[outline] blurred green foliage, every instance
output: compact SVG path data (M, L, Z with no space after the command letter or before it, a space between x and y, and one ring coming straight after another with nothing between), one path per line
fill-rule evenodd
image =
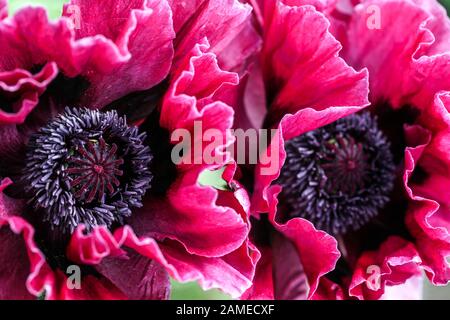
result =
M184 299L193 300L231 299L228 296L217 290L204 291L195 283L182 284L172 281L173 288L171 298L175 300L182 300ZM9 0L9 8L11 13L13 13L25 5L44 5L48 10L50 18L55 19L61 15L63 4L69 1L61 0ZM435 287L431 285L426 280L424 287L424 299L450 299L450 287ZM202 176L200 182L204 185L214 186L223 190L227 188L226 184L220 177L221 171L217 171L215 172L205 172ZM440 2L450 11L450 0L441 0Z
M218 290L214 290L204 291L201 289L197 283L189 283L183 284L172 281L172 285L173 289L171 295L171 300L228 300L231 298Z
M61 0L9 0L9 8L10 12L14 12L21 7L28 5L40 5L44 6L48 9L49 17L53 19L54 19L58 18L61 14L62 10L62 7L64 3L68 2L69 1Z

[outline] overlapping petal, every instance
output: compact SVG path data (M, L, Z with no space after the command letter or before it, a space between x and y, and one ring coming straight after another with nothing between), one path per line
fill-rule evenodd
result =
M79 28L75 27L75 38L96 49L98 53L106 56L104 50L108 50L115 59L115 65L105 70L87 69L87 76L92 84L86 93L83 102L96 107L101 107L131 92L149 89L162 81L167 75L172 64L173 52L173 40L175 36L172 24L172 13L167 1L141 0L126 2L117 1L109 6L97 1L83 0L75 0L66 5L62 15L76 19L77 12L81 13ZM94 55L92 59L97 59Z

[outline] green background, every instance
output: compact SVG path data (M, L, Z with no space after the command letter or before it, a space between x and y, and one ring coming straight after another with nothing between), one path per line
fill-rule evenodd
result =
M212 290L205 292L195 283L181 284L173 281L173 289L171 298L176 300L181 299L201 300L202 299L228 299L230 298L217 290ZM44 5L48 10L50 18L57 18L61 15L62 9L62 4L69 1L61 0L9 0L9 5L10 13L14 12L24 5L33 4L39 4ZM450 286L444 287L433 287L427 280L424 285L424 299L446 299L450 300ZM217 186L219 183L215 179L215 175L208 175L203 177L202 181L206 184L212 184ZM449 12L450 0L440 0L447 8Z

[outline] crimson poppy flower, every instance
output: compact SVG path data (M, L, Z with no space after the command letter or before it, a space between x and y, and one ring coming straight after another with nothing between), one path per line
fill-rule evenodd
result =
M174 165L171 160L172 143L170 137L174 130L182 128L192 132L194 121L201 121L204 128L214 128L224 133L232 125L233 111L225 102L240 80L236 72L244 73L247 59L259 40L248 22L251 8L234 0L200 1L169 2L156 0L114 1L106 5L97 1L75 0L65 6L62 19L50 22L43 8L25 8L8 18L6 14L6 1L0 2L0 167L0 242L0 298L31 299L43 295L48 299L166 299L170 293L169 275L179 281L198 281L204 289L219 288L236 298L251 285L257 253L247 242L248 224L245 209L250 201L238 192L222 192L198 182L200 174L206 170L214 170L224 164ZM81 271L81 288L71 289L67 284L69 279L68 266L77 265ZM214 151L218 152L229 143L228 139Z
M447 210L449 198L445 193L449 168L448 145L449 134L448 95L446 91L446 72L439 68L448 64L445 43L449 23L443 10L434 1L368 1L354 7L323 1L277 1L256 2L264 43L260 61L268 105L266 113L261 118L263 127L279 129L254 172L252 211L257 218L253 224L253 238L262 254L253 286L245 296L249 298L310 299L342 299L347 298L376 299L385 297L395 285L416 283L423 269L436 284L446 283L448 279L448 266L444 258L448 255ZM374 4L381 7L381 29L369 29L367 22L373 12L367 8ZM246 88L245 96L254 96L263 89L256 69L253 84ZM274 157L274 152L280 161L272 175L262 172ZM238 112L251 110L245 103L241 103ZM370 103L366 100L368 80L370 84Z
M450 276L446 257L449 253L448 210L449 197L444 193L448 186L449 95L446 67L449 61L447 36L450 24L444 10L435 1L365 1L358 5L321 1L305 5L305 1L268 1L258 8L265 41L261 63L270 104L263 124L279 128L269 152L278 152L281 161L274 175L262 174L263 164L256 165L252 209L259 219L253 225L255 242L262 248L262 256L252 289L245 296L249 298L374 299L385 298L399 285L406 284L409 291L419 280L423 269L435 284L446 284ZM368 25L369 19L374 18L374 4L379 10L381 24L379 29ZM366 107L364 70L369 70L370 104ZM254 87L248 87L246 95L254 95ZM346 63L361 71L356 73Z
M438 285L446 284L450 278L450 270L446 259L450 250L448 210L450 199L446 191L449 185L448 179L450 166L448 151L449 139L449 90L447 66L450 58L448 43L450 23L445 10L436 0L426 1L367 1L339 2L329 14L333 31L343 44L342 57L356 69L367 68L370 75L370 88L371 112L379 116L379 122L390 141L398 172L397 183L394 188L395 197L380 216L353 238L358 239L349 249L355 263L352 269L351 280L343 283L344 292L359 298L380 298L386 285L403 283L416 273L414 267L424 270L431 282ZM365 270L371 265L378 265L382 269L379 290L369 290L370 276ZM367 248L367 239L372 239L372 244Z

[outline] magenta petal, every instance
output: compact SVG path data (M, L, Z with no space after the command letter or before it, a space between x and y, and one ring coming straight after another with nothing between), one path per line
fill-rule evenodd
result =
M83 264L94 265L101 263L101 261L107 257L114 257L123 256L125 253L116 242L114 237L106 227L98 227L86 235L84 234L85 228L84 226L79 226L72 235L67 251L67 255L70 260Z
M160 125L171 131L182 128L192 131L193 127L194 121L201 121L203 130L210 128L219 129L225 137L230 135L225 130L231 128L233 120L233 110L221 101L226 100L232 93L231 88L239 83L239 79L237 74L221 70L218 66L216 56L212 53L208 52L210 47L207 39L201 39L203 40L192 49L173 71L172 76L173 80L164 98L161 112Z
M114 258L108 257L104 259L99 265L95 267L102 275L108 279L130 299L137 300L165 300L169 299L170 293L170 283L169 276L166 270L157 262L141 255L135 252L130 252L122 258ZM135 270L132 272L129 270Z
M272 238L272 260L273 276L274 298L277 300L305 300L309 290L307 282L307 277L297 249L294 244L282 235L276 232Z
M0 183L0 193L4 194L3 193L3 192L8 186L12 184L12 181L8 178L1 180Z
M250 67L247 74L240 79L239 89L240 89L236 95L235 100L228 104L234 107L235 113L234 127L246 130L250 128L254 128L258 129L263 127L265 117L267 116L267 103L265 95L265 88L261 68L259 63L254 63L252 67Z
M448 38L450 35L450 22L445 8L442 4L437 1L417 0L413 0L414 3L421 8L427 11L430 17L426 20L426 28L430 30L434 36L434 41L424 48L428 56L438 55L444 52L449 52L450 48L450 44L448 42Z
M123 239L119 239L114 236L104 227L95 228L90 234L84 234L84 227L80 226L73 235L67 250L67 255L71 260L82 264L93 265L100 274L104 277L130 299L168 299L170 284L167 272L156 262L151 257L149 258L130 251L125 251L123 244ZM138 270L138 272L129 273L129 269Z
M69 9L71 5L79 6L82 16L81 27L76 33L76 37L88 43L98 41L102 38L107 42L113 42L116 49L123 58L114 68L96 73L90 72L88 76L93 85L89 88L85 102L95 106L102 106L131 92L149 89L163 80L168 74L173 54L172 40L175 36L172 25L171 12L170 8L166 1L152 0L138 0L129 2L113 1L105 5L96 1L86 0L74 0L69 4L65 6L64 15L71 16Z
M238 213L234 209L216 205L217 191L209 187L200 187L196 182L198 175L190 173L190 177L185 175L182 181L177 182L175 187L170 191L169 202L151 198L144 203L144 208L135 213L130 222L138 235L143 236L151 236L159 238L165 238L176 239L184 245L189 253L212 257L218 257L231 252L241 246L247 235L248 229L246 224Z
M432 281L437 284L446 284L450 276L450 267L446 259L450 252L450 225L449 221L450 213L449 207L450 203L446 190L450 187L450 164L448 152L448 143L450 135L450 117L447 109L450 104L449 93L437 94L433 105L428 109L423 121L429 122L431 130L435 131L434 136L431 131L420 130L410 126L406 132L408 138L414 142L415 147L410 147L406 151L404 182L407 193L412 202L407 217L407 224L410 231L415 238L416 247L423 262L423 266ZM414 172L420 166L427 174L427 179L416 184L412 178Z
M0 236L2 244L0 248L2 260L0 267L0 299L35 299L47 286L51 281L51 277L43 255L37 247L33 239L34 229L27 222L20 218L16 217L6 218L0 216Z
M316 300L343 300L347 298L349 298L344 293L341 287L337 284L325 277L321 279L319 287L318 287L316 292L312 298L311 296L311 299Z
M278 225L278 230L294 243L297 249L303 268L308 280L309 288L308 299L313 297L320 283L322 277L333 270L340 256L336 240L331 236L322 231L316 230L310 222L302 219L293 219L285 225Z
M325 17L311 6L291 7L284 4L280 1L270 0L274 3L273 10L266 9L265 32L265 42L263 50L263 70L269 93L269 98L274 100L272 108L276 115L280 113L295 112L303 108L313 108L317 110L323 110L329 107L341 107L367 105L368 81L366 69L358 73L347 65L345 61L338 56L341 46L328 30L330 24ZM286 36L280 37L280 33Z
M105 278L99 278L96 276L90 275L86 275L82 278L81 289L70 289L67 285L68 278L62 271L58 270L54 272L55 282L54 286L58 294L47 298L53 300L124 300L128 298Z
M274 300L273 270L272 272L272 250L268 248L261 248L260 251L261 256L256 266L256 270L255 275L252 282L252 286L244 293L241 299L246 300Z
M252 256L255 254L248 250L246 243L241 250L238 250L224 257L210 258L192 255L188 253L175 243L171 243L160 247L166 257L168 262L173 268L172 276L176 280L181 282L198 281L202 288L206 290L218 288L235 298L239 297L250 287L252 278L245 275L230 262L244 260L250 261ZM242 256L243 252L246 255Z
M242 66L247 58L255 54L259 48L260 40L258 35L251 24L251 7L236 0L211 0L209 1L192 1L181 3L177 1L171 1L174 12L174 17L175 29L179 40L176 45L176 61L182 59L202 38L207 38L211 46L211 51L218 56L221 66L226 70L240 71Z
M323 12L327 12L333 10L338 0L278 0L286 5L291 6L298 6L311 5L315 7L317 11ZM263 12L266 10L272 10L275 2L271 0L247 0L255 8L256 8L257 12Z
M8 5L7 0L0 0L0 20L7 17L8 15Z
M201 153L193 155L191 164L182 164L178 165L179 178L171 187L167 194L167 199L147 199L143 208L133 215L131 224L139 235L147 235L151 234L178 240L185 246L188 252L211 257L215 257L230 253L242 244L248 232L247 224L240 215L234 209L217 204L218 192L212 188L199 185L197 181L201 172L206 169L213 170L227 163L227 155L220 156L220 163L206 164ZM203 130L212 129L220 132L225 139L214 151L219 155L223 153L220 149L232 142L228 129L232 127L233 113L231 108L219 100L226 97L226 88L237 84L239 80L237 74L223 71L218 67L215 54L208 52L209 45L205 41L196 45L180 64L173 74L174 79L163 101L160 123L171 132L176 129L187 129L194 138L194 142L201 147L203 151L206 146L200 137L193 130L195 120L201 123Z
M356 68L368 67L370 74L371 93L375 101L380 98L390 97L394 105L398 105L402 97L413 91L418 79L411 67L413 57L421 44L432 41L432 36L428 30L424 29L422 25L427 18L427 13L413 5L410 1L386 1L377 3L380 9L383 28L370 30L367 26L367 20L370 14L367 10L368 2L356 7L348 34L348 40L350 45L345 48L344 57ZM398 12L402 13L399 20Z
M81 242L73 238L68 250L68 255L77 262L83 262L94 265L105 272L105 276L126 293L136 296L144 294L152 294L152 298L166 296L162 284L166 283L164 272L157 265L148 264L152 261L164 267L166 271L176 280L181 282L198 281L204 289L219 288L234 297L238 297L250 286L255 264L259 257L257 252L252 249L246 243L233 253L221 257L211 258L190 254L178 243L171 241L160 243L149 237L137 237L130 227L127 226L119 229L112 235L107 232L97 232L82 237L86 239ZM118 256L114 254L122 250L127 252L130 248L142 256L144 260L138 259L139 263L145 263L155 274L155 280L146 273L136 278L137 290L131 290L121 275L119 270L123 267L131 267L137 258L132 253L131 260L121 262L120 259L127 259L126 255ZM145 285L154 286L148 292L143 288L145 280L151 281ZM107 270L114 259L118 259L111 270ZM101 258L96 252L103 252ZM151 283L157 280L159 284ZM98 257L93 259L85 257Z
M156 260L166 267L166 269L175 280L182 282L198 281L204 290L215 288L219 288L230 295L235 298L239 297L251 284L251 278L247 277L231 263L238 260L242 265L243 261L248 261L254 266L258 256L252 249L248 249L246 244L240 249L224 257L210 258L190 254L181 246L175 242L169 241L159 245L159 249L155 241L145 238L138 240L136 236L131 233L129 229L123 229L115 235L124 240L125 245L135 250L143 255Z
M346 45L343 52L344 58L355 68L367 67L370 73L370 87L373 100L384 99L388 98L395 107L407 103L412 103L419 106L431 102L436 92L450 89L446 81L441 81L449 76L446 66L450 59L448 52L450 48L447 40L450 33L450 24L443 8L435 1L373 1L366 1L355 7L350 24L346 27L347 33ZM371 29L367 27L367 20L372 13L367 7L375 5L379 8L381 24L380 28Z
M6 106L0 105L0 125L7 124L19 124L23 123L30 112L35 108L38 103L39 96L44 92L46 88L56 77L58 73L58 69L55 63L47 63L38 74L33 75L24 70L18 69L11 71L0 72L0 94L5 96L14 101L11 105L11 107L4 111Z
M205 0L196 0L186 1L182 2L177 0L168 0L172 10L173 14L173 19L174 29L177 34L182 27L186 24L191 17L198 11L200 7L205 5Z
M277 230L295 244L309 284L309 298L313 298L322 277L333 269L340 255L336 240L324 232L316 230L311 223L303 219L294 219L283 225L279 225L276 221L278 198L281 186L272 185L278 176L285 159L284 141L303 133L336 120L358 110L357 108L331 108L321 111L316 111L312 109L302 109L294 115L288 115L281 122L276 134L272 139L271 152L275 152L278 163L272 167L271 173L264 173L269 168L259 163L255 170L255 189L252 201L252 211L257 214L268 212L270 219ZM261 162L266 161L262 158Z
M2 54L0 60L0 71L10 71L16 69L29 69L46 63L50 61L56 62L59 68L64 71L67 75L73 75L79 73L80 63L87 58L83 56L82 46L71 42L72 35L65 20L61 20L54 22L49 21L45 9L39 7L35 8L27 7L17 12L14 16L3 20L0 24L0 45L2 48Z
M413 244L399 237L389 237L376 252L368 251L364 253L359 259L357 263L349 290L350 295L362 299L378 299L383 295L386 286L392 286L405 283L409 279L420 274L420 270L418 267L421 261Z
M239 79L236 73L225 71L219 67L216 55L210 52L210 45L207 39L203 38L199 43L197 43L172 71L171 76L173 80L164 100L161 120L162 124L172 130L177 128L174 124L166 125L166 117L170 119L173 118L177 120L182 114L188 117L185 121L192 120L192 117L197 116L203 107L213 102L222 101L227 98L227 92L231 94L230 86L235 86L239 83ZM175 112L178 107L183 109L171 116L171 112ZM183 110L187 108L192 110Z

